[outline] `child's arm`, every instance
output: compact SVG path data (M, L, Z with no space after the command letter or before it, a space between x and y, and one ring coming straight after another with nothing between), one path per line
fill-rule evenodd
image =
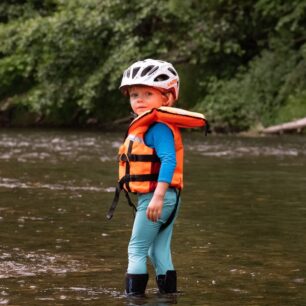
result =
M154 222L156 222L160 217L162 212L164 197L167 190L169 186L169 183L163 182L158 182L157 186L154 192L154 194L148 206L146 213L148 219Z
M161 165L158 180L157 186L155 190L152 198L148 206L147 211L147 218L155 223L159 217L160 218L162 212L164 197L167 190L171 182L176 165L175 145L172 131L169 127L162 123L157 123L149 129L145 137L145 143L149 146L155 149L156 153L161 161Z

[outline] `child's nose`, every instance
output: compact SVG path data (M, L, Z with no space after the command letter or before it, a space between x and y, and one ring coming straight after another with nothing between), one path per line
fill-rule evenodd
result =
M143 101L143 97L142 96L138 96L137 99L137 103L142 103Z

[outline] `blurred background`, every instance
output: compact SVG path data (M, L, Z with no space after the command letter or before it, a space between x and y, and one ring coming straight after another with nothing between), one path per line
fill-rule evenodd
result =
M81 127L96 126L101 128L120 127L123 118L127 117L130 111L126 100L118 90L122 71L137 59L158 58L172 62L179 72L181 79L181 97L178 106L203 112L209 116L214 132L235 132L260 129L272 125L306 117L306 0L300 0L213 0L200 1L196 0L144 0L140 1L106 0L5 0L0 5L0 126L58 126Z
M201 133L184 131L185 158L184 173L184 188L179 217L176 221L172 247L180 294L173 299L158 296L152 267L148 265L150 277L146 299L137 304L146 305L272 306L305 305L306 241L306 146L305 135L263 136L257 133L264 128L299 119L306 123L306 0L137 0L1 0L0 8L0 305L93 305L135 305L124 297L124 275L127 263L127 247L133 221L132 213L123 196L111 222L104 218L112 201L117 179L117 154L130 114L129 102L118 90L122 73L134 61L147 58L157 58L172 62L181 76L181 91L178 107L205 113L214 133L208 137ZM302 125L293 129L302 131Z

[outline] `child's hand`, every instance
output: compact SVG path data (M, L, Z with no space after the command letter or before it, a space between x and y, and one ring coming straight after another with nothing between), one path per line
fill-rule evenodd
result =
M157 186L154 192L154 194L149 204L146 212L147 218L153 222L158 222L156 221L160 218L162 211L163 203L165 194L169 186L169 184L165 182L158 182Z
M163 203L163 199L159 199L155 197L153 197L148 206L146 213L147 218L153 222L158 222L156 221L160 218L162 211Z

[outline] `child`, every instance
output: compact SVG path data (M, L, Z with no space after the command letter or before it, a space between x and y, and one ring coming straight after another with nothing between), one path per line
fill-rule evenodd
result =
M179 128L186 128L206 126L206 121L203 115L171 107L179 97L179 77L175 69L170 63L158 60L147 59L133 64L124 72L120 88L123 93L129 97L132 110L137 116L131 124L128 130L126 140L119 150L119 180L114 200L108 215L110 220L119 198L119 194L122 189L125 191L130 205L132 204L127 192L137 193L138 203L131 237L128 248L128 266L126 276L126 295L144 295L148 279L146 260L148 255L153 265L156 273L156 280L160 293L175 293L177 289L177 276L172 261L170 248L174 221L178 211L180 190L183 186L183 146Z

